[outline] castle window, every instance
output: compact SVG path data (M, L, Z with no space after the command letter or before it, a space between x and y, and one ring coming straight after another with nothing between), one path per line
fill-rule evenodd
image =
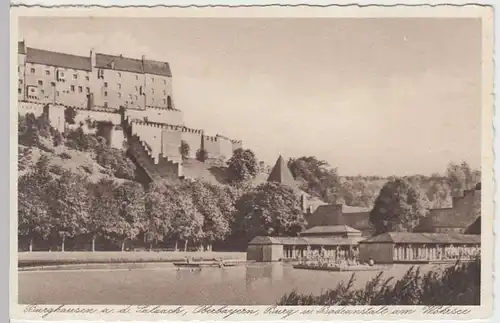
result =
M104 96L107 96L108 94L108 92L106 90L104 93Z
M166 80L164 78L163 83L166 84Z
M166 91L164 89L163 91L163 95L166 95Z
M81 94L83 91L83 90L82 86L78 86L78 90Z
M44 94L44 89L42 89L40 90L41 94Z
M122 84L118 83L118 89L121 89L121 85Z
M154 77L151 77L151 81L154 82Z
M106 82L104 82L104 87L108 87L108 83Z
M89 75L85 76L86 80L89 81L89 76L87 76Z
M73 85L71 85L71 91L74 92L75 90L75 86Z
M75 80L79 77L78 76L77 74L74 74L73 77Z
M135 90L138 91L138 86L135 86Z
M43 85L43 81L42 80L38 80L38 85L42 86Z
M129 98L132 99L132 94L129 94Z
M138 75L135 75L136 80L138 80Z
M104 71L103 69L99 69L98 72L98 79L104 79Z
M51 86L55 87L54 86L56 85L55 82L51 82Z
M90 93L90 88L88 87L86 87L86 92L89 93Z
M23 82L20 78L19 80L19 84L22 85L23 83Z
M59 96L60 95L59 91L56 91L56 96Z
M18 88L18 94L21 94L22 93L22 89L20 88Z
M155 92L153 88L151 91L154 95L154 91Z
M166 99L163 99L163 104L166 104Z
M122 93L118 93L118 98L121 98L122 95L120 94Z
M34 74L35 72L35 68L31 68L31 73Z
M118 73L118 77L121 77L121 73L119 71Z
M50 71L48 70L45 71L46 75L50 75Z

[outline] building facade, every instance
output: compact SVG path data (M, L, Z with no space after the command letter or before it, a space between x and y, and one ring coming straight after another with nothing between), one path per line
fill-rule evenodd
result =
M110 122L115 126L111 134L112 144L115 148L122 149L127 138L122 130L121 124L126 121L133 135L137 136L156 165L163 157L177 163L183 163L180 149L182 141L189 145L188 158L195 158L198 151L204 149L209 159L230 159L234 150L242 147L242 142L219 134L212 136L205 134L203 130L186 127L182 111L176 108L173 97L172 72L168 63L147 59L143 56L139 59L90 51L88 56L81 56L27 47L25 42L18 42L18 91L19 113L23 114L41 110L58 111L71 108L76 111L77 126L84 128L87 119L95 121ZM50 119L51 124L57 124L63 131L66 125L61 126L60 113L51 112L53 116L57 116L57 120Z

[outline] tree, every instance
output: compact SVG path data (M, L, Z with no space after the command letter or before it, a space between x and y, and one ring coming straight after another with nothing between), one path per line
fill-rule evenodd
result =
M51 234L53 227L49 210L49 199L48 195L49 189L52 185L53 177L49 170L49 161L47 157L42 155L35 166L32 171L20 177L18 181L18 232L20 237L29 239L29 250L32 251L33 247L33 242L35 238L45 239Z
M49 188L50 198L49 197L50 212L54 219L55 223L55 228L61 239L61 250L64 251L65 239L88 233L87 223L89 222L89 213L90 199L88 193L88 182L87 178L78 174L74 174L69 171L65 171L61 176L53 181L51 187Z
M418 226L420 220L427 215L427 202L424 196L406 179L397 178L390 181L385 184L375 202L375 204L370 214L370 220L374 227L377 234L394 231L411 232L414 228Z
M145 200L146 196L143 187L138 182L127 181L118 186L116 190L116 197L119 202L118 212L119 216L115 222L115 226L110 230L121 242L121 249L124 250L124 245L126 241L135 239L140 233L145 231L148 222L146 214L146 205Z
M96 147L96 162L100 165L110 170L110 173L116 177L131 180L135 179L135 173L136 167L134 163L130 160L124 152L118 149L108 146L102 139L100 143Z
M462 195L463 191L471 189L480 181L481 174L479 170L473 170L467 162L463 162L459 164L457 163L450 163L447 168L446 173L448 180L450 186L454 195Z
M208 158L208 152L203 148L201 148L197 150L196 154L196 158L198 161L205 162Z
M65 122L69 124L75 124L75 118L77 114L76 110L74 108L70 107L67 107L64 112Z
M186 184L186 187L197 210L203 217L203 233L202 242L206 243L208 248L210 249L213 242L223 240L230 231L228 218L221 208L224 207L224 212L228 212L230 207L224 199L225 197L222 192L222 189L216 186L200 181L194 181Z
M92 240L92 251L95 251L95 239L100 235L107 237L113 236L115 230L115 226L118 224L120 215L119 213L119 209L121 201L117 200L117 185L113 180L103 179L96 183L89 183L89 191L90 203L89 218L86 226Z
M169 191L168 183L165 181L161 182L152 182L146 195L146 208L148 215L148 224L145 229L146 231L146 238L149 243L156 241L161 241L172 233L172 221L177 208L174 197Z
M245 150L240 147L233 152L233 156L229 159L227 168L228 176L229 181L234 183L243 182L249 180L253 178L257 175L258 169L258 164L257 159L254 153L250 149Z
M290 187L279 183L268 182L260 185L253 190L244 194L236 203L236 229L242 234L246 235L247 239L251 239L256 236L261 235L286 236L295 236L304 228L305 222L301 207L300 199Z
M183 159L185 159L189 158L190 147L188 143L182 139L181 144L179 148L179 151Z
M306 156L295 159L290 159L288 165L295 179L302 182L301 189L310 194L319 198L328 203L332 204L337 203L337 199L339 196L340 181L336 169L331 167L326 161L319 160L315 157L311 156Z

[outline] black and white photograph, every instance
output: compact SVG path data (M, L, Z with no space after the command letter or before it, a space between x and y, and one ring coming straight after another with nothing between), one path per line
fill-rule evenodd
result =
M491 302L491 276L493 237L492 103L486 92L492 89L491 40L484 34L492 32L490 11L482 9L483 16L440 16L429 10L429 16L280 16L231 15L231 8L224 17L177 15L120 15L118 8L113 15L97 14L18 15L12 45L14 72L12 121L17 137L16 209L17 233L15 250L18 304L30 307L59 304L141 306L154 312L157 306L276 306L438 306L482 306Z

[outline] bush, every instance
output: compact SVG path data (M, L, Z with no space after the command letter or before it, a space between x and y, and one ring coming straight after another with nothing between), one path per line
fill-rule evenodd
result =
M208 158L208 153L205 149L201 148L197 150L196 155L196 159L201 162L205 162Z
M393 283L394 278L382 279L382 272L366 284L364 289L352 290L355 279L354 273L347 284L339 283L335 289L330 289L318 296L300 294L295 291L284 295L278 303L280 305L463 305L480 305L480 279L481 265L479 256L475 261L466 263L458 263L441 271L432 271L422 276L419 268L411 267L401 279Z

